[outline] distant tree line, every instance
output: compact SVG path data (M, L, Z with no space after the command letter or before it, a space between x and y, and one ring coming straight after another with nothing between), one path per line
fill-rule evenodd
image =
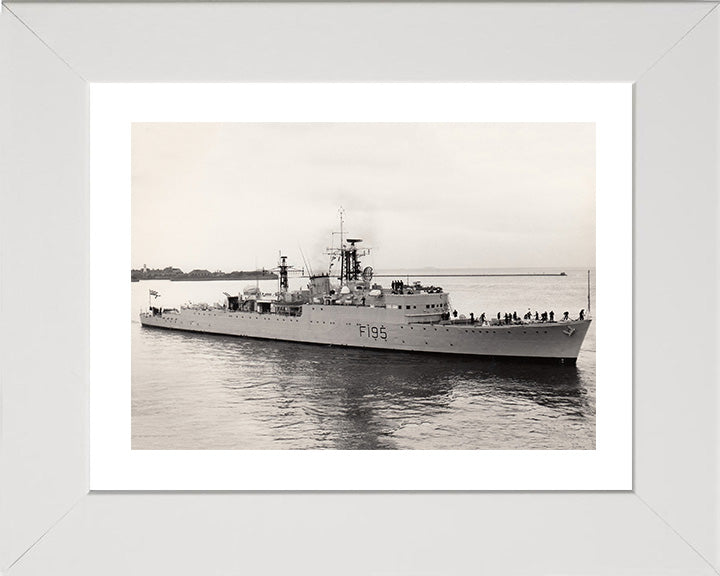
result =
M266 279L268 280L277 279L277 275L270 271L264 269L249 271L234 271L227 273L219 270L214 272L204 269L195 269L187 273L180 269L170 266L162 269L153 269L145 267L131 270L131 281L150 280L169 280L176 281L199 280L247 280Z

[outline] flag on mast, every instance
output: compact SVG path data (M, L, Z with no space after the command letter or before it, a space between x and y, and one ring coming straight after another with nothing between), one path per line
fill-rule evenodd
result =
M160 295L157 291L150 289L149 292L150 296L159 297Z

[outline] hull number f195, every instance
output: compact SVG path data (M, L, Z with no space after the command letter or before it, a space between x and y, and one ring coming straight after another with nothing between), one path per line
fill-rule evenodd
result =
M358 325L360 337L364 337L371 338L376 340L378 339L387 340L387 333L386 329L383 324L379 327L372 325Z

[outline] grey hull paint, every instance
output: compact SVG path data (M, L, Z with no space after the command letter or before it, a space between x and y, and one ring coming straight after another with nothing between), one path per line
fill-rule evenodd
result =
M474 324L410 323L402 310L390 310L360 306L322 306L309 304L302 307L302 315L296 317L277 314L263 314L252 312L231 312L220 309L201 310L188 308L159 315L141 314L140 318L142 325L185 331L297 342L389 350L513 358L554 359L572 362L576 360L591 320L498 326L481 326ZM430 315L427 320L435 319Z

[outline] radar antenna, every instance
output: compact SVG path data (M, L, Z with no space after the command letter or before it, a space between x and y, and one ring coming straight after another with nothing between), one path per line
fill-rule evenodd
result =
M370 249L358 249L356 245L363 240L356 238L349 238L345 239L344 220L345 210L341 207L339 211L340 217L340 233L341 243L339 248L328 248L327 252L331 257L329 272L330 273L335 259L339 259L341 267L339 279L344 286L351 281L356 281L361 279L363 272L361 265L360 258L369 254Z

